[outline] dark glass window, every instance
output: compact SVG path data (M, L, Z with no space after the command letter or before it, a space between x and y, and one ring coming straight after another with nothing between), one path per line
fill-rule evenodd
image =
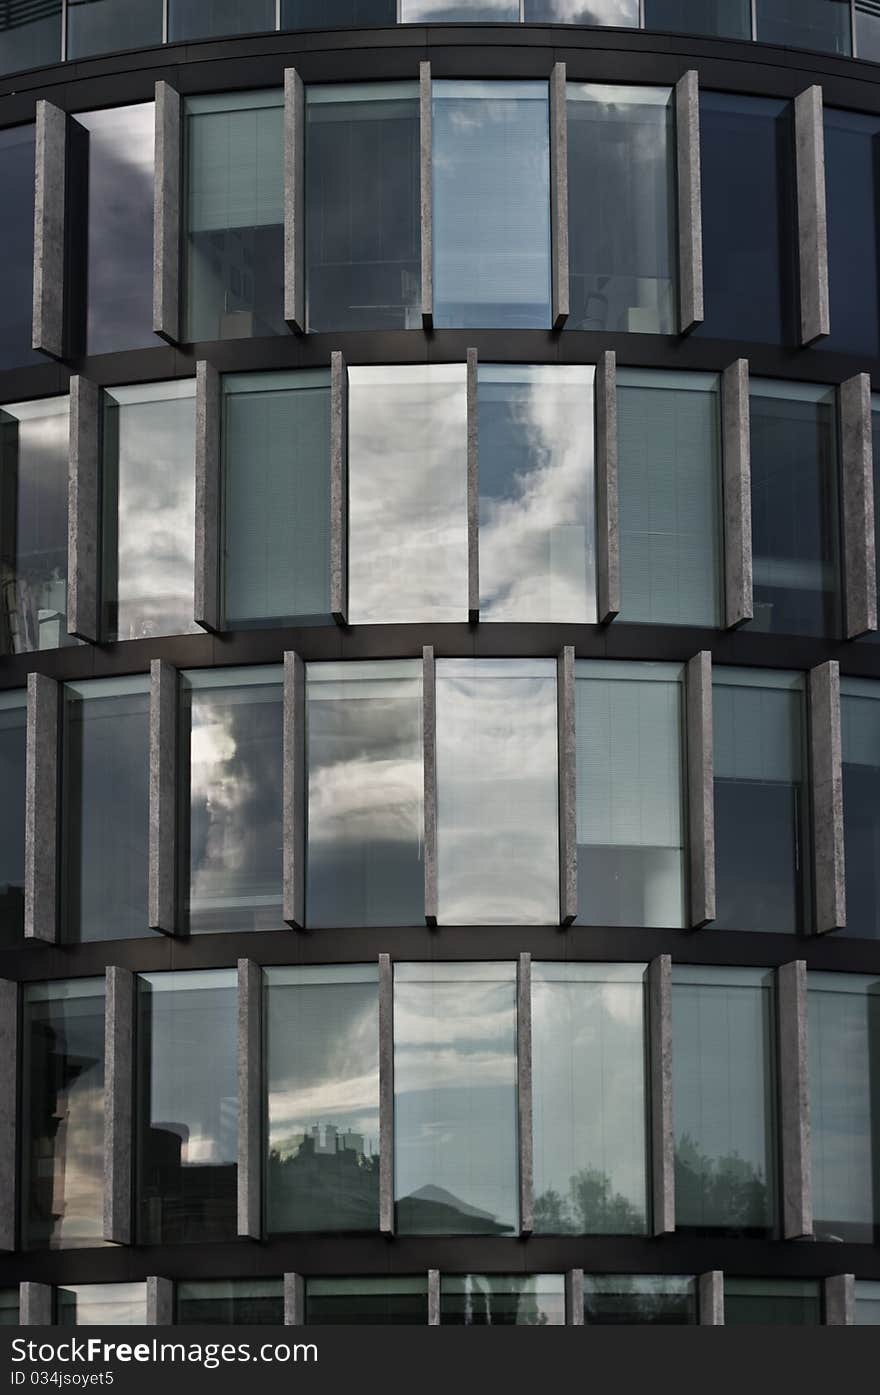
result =
M265 1279L248 1279L189 1281L178 1282L176 1286L176 1325L263 1325L282 1326L284 1322L283 1280L269 1278Z
M526 22L579 24L589 26L639 27L639 0L525 0L524 18Z
M705 321L693 333L707 337L777 344L795 342L797 305L793 119L791 103L783 100L701 91L700 100Z
M833 388L752 378L750 387L752 528L753 550L754 616L748 628L769 633L836 637L840 630L837 395Z
M283 681L281 667L189 671L181 676L182 705L180 769L183 781L181 831L181 882L186 902L183 913L191 933L281 928L282 867L282 707Z
M846 865L846 934L880 939L880 681L845 678L841 680L841 705L844 826Z
M693 1278L664 1275L584 1275L584 1325L692 1325L697 1323L696 1285Z
M4 792L0 807L0 947L14 946L21 943L24 927L24 882L25 872L24 829L25 825L26 695L22 690L0 694L0 788Z
M12 1325L18 1326L20 1322L19 1311L19 1287L14 1287L0 1289L0 1326Z
M3 190L3 253L0 259L0 303L4 307L0 322L0 369L22 367L47 361L32 349L33 272L35 149L35 126L30 124L0 130L0 186Z
M163 34L163 0L68 0L67 59L73 59L117 51L149 47L162 44Z
M143 1282L88 1284L59 1287L56 1291L56 1321L58 1326L109 1325L146 1325L146 1288Z
M307 88L306 179L306 214L308 323L310 331L421 328L421 274L419 167L419 97L416 83L372 83L355 85L321 85Z
M769 1325L820 1325L822 1318L822 1307L819 1282L813 1280L757 1279L724 1278L724 1325L752 1324Z
M22 1032L21 1243L25 1249L91 1247L103 1245L104 1055L104 978L87 978L26 985L23 990Z
M375 26L394 26L397 16L397 0L334 0L331 8L325 0L281 0L281 29L323 29L332 27L355 28Z
M402 23L417 22L519 22L519 0L459 0L455 3L448 0L401 0L401 10L400 19Z
M857 1280L855 1284L855 1325L880 1325L880 1282Z
M266 1042L268 1091L267 1119L266 1224L269 1233L320 1231L376 1232L379 1220L379 1066L377 970L375 964L265 969Z
M167 1244L235 1239L237 1229L238 1086L237 1069L237 979L234 969L213 971L140 975L138 981L136 1179L136 1244Z
M676 263L673 93L669 88L568 83L567 87L570 302L569 329L620 332L673 333L678 325L675 301Z
M563 1276L550 1274L505 1276L499 1275L468 1274L461 1276L441 1276L441 1325L528 1325L532 1326L563 1325L565 1321L565 1282Z
M311 1325L426 1325L428 1318L427 1280L424 1276L389 1276L378 1277L309 1279L306 1284L306 1324Z
M715 857L716 861L716 928L791 933L807 929L809 823L805 741L804 678L798 673L716 666L713 673Z
M880 213L877 206L880 181L880 117L826 107L824 116L831 334L818 342L818 347L844 353L864 353L876 358L880 352Z
M149 676L137 676L66 684L64 689L62 787L62 938L74 942L148 936L147 884L149 825Z
M874 61L880 61L880 5L877 0L856 0L855 11L856 37L856 50L859 58Z
M0 6L0 73L11 73L58 62L61 56L61 42L62 24L61 18L62 0L41 0L37 5L28 0L5 0Z
M760 42L848 55L852 52L850 0L756 0L756 38Z
M275 29L275 0L211 0L210 5L203 0L169 0L168 13L168 38L170 42L192 39L263 32Z
M746 39L751 37L750 0L645 0L645 29L691 34Z

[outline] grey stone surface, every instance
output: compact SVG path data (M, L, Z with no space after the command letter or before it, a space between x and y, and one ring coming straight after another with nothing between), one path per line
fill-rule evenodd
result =
M595 384L596 406L596 500L597 522L597 602L599 623L608 623L616 617L620 609L619 514L618 499L618 447L616 357L614 350L601 353L597 362Z
M534 1177L533 1154L531 971L531 954L521 953L518 961L517 984L517 1089L519 1164L520 1236L530 1236L534 1228Z
M569 251L566 68L565 62L556 62L553 67L550 78L550 160L551 194L552 280L552 322L555 329L561 328L569 316Z
M60 108L44 100L36 101L32 347L60 360L64 354L64 305L65 257L67 115Z
M54 1295L52 1286L41 1282L24 1281L20 1284L19 1293L20 1314L19 1318L21 1326L52 1326L54 1321Z
M467 515L468 537L468 607L470 624L479 621L480 600L479 559L479 472L478 403L478 350L470 347L467 351Z
M422 319L424 329L433 328L433 254L432 93L430 61L421 61L419 67L420 97L420 218Z
M180 255L182 176L182 101L179 93L166 81L157 81L155 88L155 135L153 297L153 331L170 343L177 343L181 332Z
M426 645L423 649L423 765L425 913L425 918L427 926L436 926L438 914L437 860L437 782L436 759L436 687L434 649Z
M846 921L845 854L844 841L842 755L839 664L835 661L830 661L811 670L808 675L810 800L812 821L815 893L814 902L815 931L820 934L845 927Z
M724 1296L723 1275L721 1271L716 1270L698 1275L698 1325L724 1326Z
M132 1244L132 1199L134 1048L136 987L134 975L127 969L110 965L106 970L105 1011L104 1156L103 1232L105 1240L124 1245Z
M151 660L150 726L148 907L150 928L173 935L177 928L176 883L177 857L178 713L178 671L165 661Z
M804 961L794 961L777 968L778 1063L783 1239L811 1238L813 1231L810 1150L810 1125L808 1069L806 965Z
M866 372L846 380L840 387L841 487L842 499L844 591L847 638L852 638L877 629L878 622L871 396L871 379Z
M439 1326L441 1310L440 1275L439 1270L431 1268L428 1272L428 1326Z
M677 188L679 263L679 328L682 333L688 332L704 319L703 288L699 91L699 75L691 69L677 82L675 92L677 161Z
M380 1233L389 1236L394 1235L394 1086L393 1069L394 1065L393 1026L393 970L389 954L380 954L378 958L379 978L379 1148L380 1154L379 1187Z
M238 962L238 1081L239 1103L237 1193L238 1236L257 1240L262 1238L262 1180L263 1158L262 1134L262 969L257 963L241 957Z
M710 651L700 651L686 666L686 737L687 755L689 899L691 928L700 928L715 918L715 865L712 660Z
M799 250L801 343L807 345L830 333L830 318L822 89L816 84L797 95L794 105L795 125L798 246Z
M725 566L725 626L732 629L753 617L753 579L751 501L749 368L747 360L738 358L722 374L723 505Z
M558 750L560 882L560 924L568 926L576 919L578 908L576 797L575 652L573 646L564 646L557 660L557 704Z
M283 920L292 927L302 929L305 925L305 878L307 795L305 744L305 667L301 658L293 651L284 654L283 739Z
M305 1287L303 1278L299 1273L289 1272L283 1275L284 1311L284 1326L302 1326L305 1322Z
M195 516L194 557L194 619L204 630L217 631L221 626L220 581L219 571L221 550L220 529L221 464L221 388L220 375L214 367L206 361L199 361L196 366Z
M347 624L348 594L348 378L347 366L341 352L335 351L331 353L331 422L330 445L330 578L331 614L338 624Z
M567 1272L565 1278L566 1300L566 1325L580 1326L584 1325L583 1278L583 1269L577 1268Z
M650 1079L652 1231L655 1236L672 1233L675 1228L674 1162L672 1082L671 957L664 954L651 961L648 970L648 987Z
M56 681L43 674L29 673L28 678L26 744L25 871L25 938L51 943L57 939L57 868L59 852L59 808L58 797L60 689Z
M296 69L287 67L284 72L285 107L284 112L284 275L285 319L292 330L302 333L306 331L305 268L305 208L304 189L305 167L305 92L302 80Z
M68 508L68 633L87 641L96 642L100 636L99 604L101 559L100 521L101 517L101 389L87 379L75 374L70 381Z
M855 1325L855 1280L853 1274L841 1274L827 1277L824 1282L824 1317L825 1325Z
M146 1280L146 1324L153 1326L171 1326L174 1321L174 1286L172 1281L166 1278L157 1276L148 1276Z
M19 1025L19 985L15 982L0 978L0 1251L11 1251L15 1250L16 1228L16 1170L18 1125L17 1092Z

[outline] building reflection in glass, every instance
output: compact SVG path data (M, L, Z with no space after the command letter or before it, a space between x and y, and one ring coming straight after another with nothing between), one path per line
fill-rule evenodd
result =
M512 1276L468 1274L463 1276L441 1276L441 1325L526 1325L530 1326L565 1325L565 1282L562 1274L516 1275Z
M56 1321L59 1326L106 1325L146 1325L146 1287L144 1283L127 1282L123 1283L88 1284L59 1287L56 1292Z
M693 1278L667 1275L584 1275L584 1325L694 1325L697 1321L696 1285Z

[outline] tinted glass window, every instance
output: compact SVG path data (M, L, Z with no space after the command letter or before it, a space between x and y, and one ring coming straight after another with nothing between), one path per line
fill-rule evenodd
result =
M460 0L456 3L451 3L447 0L401 0L401 22L519 22L519 0Z
M58 62L61 56L61 0L43 0L36 6L20 1L10 0L0 10L0 73L10 73Z
M876 357L880 351L880 281L878 195L878 160L880 156L880 118L826 107L824 116L831 334L818 342L818 347L846 353L863 353Z
M751 37L750 0L645 0L645 27L649 29L703 35L747 39Z
M19 1287L0 1289L0 1326L11 1325L19 1326Z
M752 1324L771 1325L817 1325L821 1323L822 1308L819 1283L811 1280L739 1279L724 1277L724 1325Z
M877 5L877 0L856 0L855 13L856 37L856 50L859 58L880 62L880 10Z
M0 261L0 302L3 306L3 314L0 318L0 370L46 362L43 357L32 350L32 311L35 153L35 126L27 125L0 130L0 186L3 190L3 255Z
M125 1283L91 1284L61 1287L56 1290L56 1320L59 1326L102 1325L135 1325L142 1326L146 1324L146 1291L144 1283Z
M841 704L844 826L846 865L846 934L880 939L880 682L845 678L841 682Z
M203 0L169 0L168 15L169 42L198 38L261 32L275 29L275 0L213 0L209 5Z
M584 1275L584 1324L589 1325L644 1325L694 1325L697 1321L696 1287L693 1278L669 1276L631 1275L598 1276Z
M563 1325L565 1321L565 1283L563 1275L516 1275L512 1276L469 1274L461 1276L441 1276L441 1325Z
M72 59L116 51L148 47L161 44L163 35L163 0L94 0L67 0L67 58Z
M857 1280L855 1284L855 1325L880 1325L880 1282L864 1281Z
M25 873L24 830L25 822L26 696L23 691L0 694L0 787L3 791L3 798L0 802L0 948L20 943L24 928L24 881Z
M410 1277L384 1276L380 1278L367 1277L351 1278L309 1279L306 1284L306 1323L310 1325L342 1324L347 1325L426 1325L428 1317L427 1280L425 1276Z
M525 0L524 17L526 22L566 23L601 26L639 27L639 0Z
M176 1284L176 1325L284 1325L283 1281L279 1279L266 1279L185 1281Z
M851 54L851 21L849 0L756 0L756 37L757 41L844 54Z
M332 8L328 8L326 0L281 0L281 29L344 27L394 26L397 15L397 0L333 0Z

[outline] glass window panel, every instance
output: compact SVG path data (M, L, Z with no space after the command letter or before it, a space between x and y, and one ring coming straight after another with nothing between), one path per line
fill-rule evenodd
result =
M223 378L223 559L224 615L226 623L285 623L294 618L329 618L330 448L330 372L321 369L228 376Z
M162 44L163 34L163 0L85 0L67 0L67 59L73 59L110 52L149 47Z
M237 1070L237 978L234 970L139 975L138 984L136 1131L136 1244L195 1243L235 1239L237 1228L238 1087Z
M806 771L804 679L798 674L716 666L713 673L716 906L715 928L794 933L807 927L809 825Z
M467 468L466 366L462 363L349 368L349 620L351 624L465 621L468 609Z
M400 22L519 22L519 0L458 0L458 4L447 0L400 0Z
M649 30L661 30L691 34L746 39L751 39L750 0L645 0L645 28Z
M103 420L103 630L107 640L136 639L169 634L201 633L193 618L195 495L195 381L191 380L105 390Z
M26 695L24 691L0 693L0 788L4 792L0 807L0 949L21 944L24 930L24 889L25 867L24 837L26 788L25 777L26 745Z
M874 61L880 61L880 3L876 0L856 0L855 14L856 47L859 58Z
M755 0L756 38L760 42L848 55L852 52L850 0Z
M549 100L547 82L433 81L433 164L434 325L438 328L550 328L550 221Z
M530 924L559 923L559 891L556 664L554 660L439 660L436 667L438 899L439 921L445 925Z
M880 1282L855 1280L855 1325L880 1325Z
M149 935L147 885L149 829L149 730L150 676L145 675L119 679L102 679L64 685L62 749L62 876L63 938L68 941L114 940Z
M310 331L421 328L421 274L419 164L419 97L416 83L372 83L353 85L325 85L307 88L306 164L307 316Z
M755 1279L724 1278L724 1325L752 1324L771 1325L819 1325L822 1320L822 1307L819 1282L811 1280Z
M535 963L532 968L532 1063L535 1232L581 1234L644 1234L647 1221L646 1161L645 1011L644 966Z
M679 1231L767 1236L774 1233L776 1219L775 1092L774 1087L775 1023L773 975L762 970L672 966L672 1035L676 1225Z
M880 681L843 678L841 682L841 707L844 829L846 862L846 928L843 934L880 939Z
M0 1290L0 1326L10 1325L18 1326L20 1321L19 1314L19 1287L11 1287Z
M748 627L769 633L836 637L840 629L840 606L837 462L837 391L807 384L783 383L753 378L750 387L754 619Z
M0 323L0 369L15 368L47 362L43 357L32 349L32 311L35 152L35 126L30 124L0 130L0 186L3 190L3 255L0 259L0 303L4 307Z
M589 1325L693 1325L697 1323L696 1285L693 1278L664 1275L584 1275L584 1324Z
M69 398L58 397L7 405L0 408L0 584L2 588L2 608L0 612L0 653L22 653L65 646L74 642L67 634L67 573Z
M639 0L525 0L524 15L525 22L550 23L566 23L598 26L639 27Z
M224 339L285 333L283 279L283 94L275 89L186 99L185 106L185 333L189 341Z
M189 1281L178 1282L176 1286L176 1325L263 1325L282 1326L284 1322L283 1279L262 1279L212 1280L195 1282Z
M713 374L661 373L648 370L621 370L618 375L619 499L620 561L622 592L621 620L660 624L718 626L722 624L722 574L720 508L721 457L719 378Z
M796 286L797 248L795 224L793 105L785 100L700 91L700 108L705 319L693 332L700 336L775 344L790 343L796 340Z
M282 852L282 745L283 677L280 666L184 673L182 677L181 770L184 782L181 848L181 880L188 903L184 911L191 933L281 928Z
M670 88L567 84L570 302L569 329L620 332L674 333L678 325L675 298L676 259L673 98Z
M27 0L7 0L0 8L0 73L11 73L58 62L61 57L61 0L41 0L36 6Z
M824 130L830 296L831 300L831 334L816 344L823 349L845 353L863 353L876 358L880 352L880 263L877 250L880 237L880 216L878 212L878 159L880 155L880 117L825 107Z
M427 1277L422 1275L415 1277L386 1276L376 1277L309 1279L306 1283L306 1324L311 1325L426 1325L428 1318Z
M461 1276L441 1276L440 1323L446 1325L565 1325L565 1281L563 1276L550 1274L505 1276L501 1275L468 1274Z
M593 424L595 371L592 367L546 366L514 366L482 364L478 367L480 618L484 621L563 621L594 623L596 619L594 440Z
M379 1222L379 1093L378 972L375 965L265 969L266 1044L268 1083L267 1127L266 1224L269 1233L320 1231L377 1231Z
M417 661L350 662L307 665L308 845L306 887L306 916L310 927L418 925L424 922L422 695L422 665Z
M91 1247L103 1245L104 1089L104 978L90 978L24 985L22 1011L21 1242L24 1249Z
M145 1283L126 1282L76 1285L60 1287L56 1290L56 1321L59 1326L106 1325L147 1325Z
M509 963L396 964L394 988L395 1191L398 1234L513 1234L518 1226L515 964Z
M808 1027L814 1228L816 1240L871 1244L880 1243L880 980L859 975L812 973L808 976Z
M578 917L583 924L681 927L684 914L684 873L682 799L682 691L680 667L673 665L579 661L576 666L576 722L578 885Z
M332 8L328 8L326 0L281 0L281 29L322 29L334 27L346 27L394 26L397 16L397 0L333 0Z
M207 5L204 0L169 0L168 15L168 38L170 42L219 36L255 33L275 29L275 0L213 0Z

